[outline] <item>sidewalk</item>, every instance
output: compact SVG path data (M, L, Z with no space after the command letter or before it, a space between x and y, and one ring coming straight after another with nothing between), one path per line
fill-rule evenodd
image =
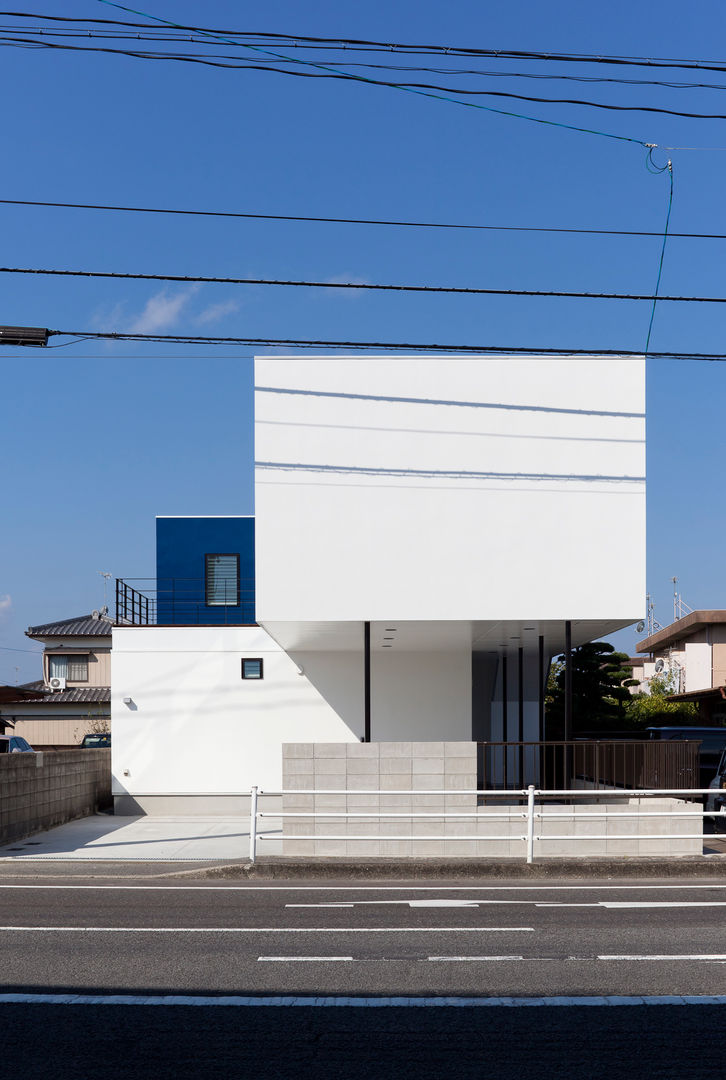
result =
M0 848L1 862L46 860L65 861L89 860L96 861L149 861L180 862L249 860L249 822L247 818L234 817L120 816L98 814L79 819L15 842ZM263 834L273 838L259 844L267 855L281 854L282 844L279 824L272 819Z
M726 836L705 835L703 855L662 858L655 856L540 859L530 866L523 859L452 859L379 858L362 861L351 858L283 857L280 820L270 819L258 848L257 863L249 865L249 819L240 817L118 816L98 814L68 823L0 848L0 867L7 873L14 866L51 862L81 865L116 863L132 869L134 863L207 863L200 873L216 877L313 878L355 877L368 879L451 878L593 876L609 878L638 875L652 877L726 877Z

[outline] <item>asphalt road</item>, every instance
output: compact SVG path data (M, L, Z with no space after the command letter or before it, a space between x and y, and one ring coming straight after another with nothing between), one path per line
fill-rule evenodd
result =
M726 886L715 882L577 881L476 886L436 881L394 885L245 883L131 876L116 878L0 877L0 966L4 991L27 995L20 1004L0 1000L3 1037L0 1077L31 1078L52 1074L59 1079L123 1074L124 1078L207 1077L457 1077L608 1077L709 1077L720 1069L722 1006L698 1004L505 1007L443 1005L445 997L516 998L593 995L726 995ZM418 1007L325 1006L335 996L361 995L382 1006L391 996L436 997L437 1005ZM105 1004L39 1004L39 995L102 995ZM189 1002L221 995L267 996L284 1008L238 1000L225 1005ZM148 995L178 995L176 1005L150 1003ZM112 1005L111 994L127 996Z
M392 886L269 884L110 882L80 884L76 881L31 882L0 881L0 946L5 989L41 992L50 989L102 992L285 994L663 995L726 994L726 884L597 883L519 884L477 887L431 883Z

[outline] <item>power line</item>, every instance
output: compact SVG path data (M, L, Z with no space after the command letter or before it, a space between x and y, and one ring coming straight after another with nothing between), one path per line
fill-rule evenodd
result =
M170 342L176 344L242 345L252 347L346 349L379 349L431 353L467 354L476 353L480 354L564 356L644 357L643 350L603 348L580 348L537 346L514 346L397 342L258 337L226 337L202 335L180 335L109 331L89 331L49 329L49 336L61 336L102 340ZM685 351L652 351L648 353L650 359L661 359L726 362L726 354Z
M240 39L229 43L245 46L249 37L255 42L274 43L279 46L315 47L352 49L356 51L411 52L421 55L468 56L480 56L499 60L522 59L552 62L649 67L673 67L685 69L726 71L726 64L713 62L694 61L676 58L546 52L502 49L488 49L436 44L419 44L384 42L366 39L330 38L297 34L286 34L269 32L222 30L161 20L169 29ZM155 29L155 23L101 18L82 18L34 13L1 11L0 16L15 18L30 18L51 22L64 22L72 24L119 26L149 30ZM130 13L135 10L120 4L113 5Z
M497 225L474 223L339 217L211 210L134 206L0 198L0 204L22 206L152 214L277 221L433 229L547 233L560 234L647 237L663 238L661 231L566 227ZM679 232L669 232L669 238L726 240L726 234Z
M656 297L652 294L618 293L605 293L559 290L537 290L371 283L363 282L334 282L290 279L240 278L194 275L183 275L59 269L7 267L0 267L0 273L47 276L78 277L97 279L160 281L188 284L204 283L234 285L297 287L320 289L378 291L435 294L478 295L632 301L644 301L653 302ZM726 303L726 297L694 295L690 296L664 295L656 298L662 302L693 303Z
M545 105L571 105L615 112L633 112L664 115L690 119L726 120L726 114L697 112L646 105L624 105L572 98L551 98L502 90L455 87L434 83L403 80L391 81L329 68L321 71L305 71L296 66L291 70L274 65L235 63L187 54L157 53L146 51L94 46L71 45L32 39L0 40L0 45L15 45L26 47L109 54L144 60L164 60L223 68L264 71L302 78L321 78L361 82L375 86L403 90L430 96L437 94L492 97ZM549 123L568 129L641 143L642 140L576 127L536 117L507 114L541 123ZM312 64L314 62L280 56L279 59L290 64ZM468 104L491 111L503 111L458 100L457 104ZM314 64L318 69L326 66ZM248 48L260 48L249 44Z

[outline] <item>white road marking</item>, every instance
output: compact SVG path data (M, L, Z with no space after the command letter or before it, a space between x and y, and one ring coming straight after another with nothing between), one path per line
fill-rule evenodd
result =
M260 956L256 959L260 962L330 962L346 961L351 962L355 960L352 956Z
M450 962L491 961L523 961L525 958L521 955L489 955L487 956L430 956L426 959L431 962Z
M479 1008L484 1007L563 1007L643 1005L726 1005L726 996L708 995L676 996L627 996L617 995L601 996L507 997L433 997L298 996L249 996L233 995L217 996L151 995L140 996L127 994L99 995L77 994L0 994L0 1004L103 1006L266 1007L360 1007L367 1008L408 1007L412 1008L453 1007Z
M386 900L356 901L345 903L329 903L285 904L285 908L307 908L311 909L328 908L351 908L360 906L405 905L411 908L475 908L482 904L506 904L529 903L529 901L485 901L451 898L442 898L440 899Z
M598 955L596 959L604 961L687 961L726 962L726 954L686 954L682 955L670 954L656 954L652 955Z
M65 932L96 933L182 933L189 934L236 933L240 934L281 933L307 934L312 933L449 933L534 932L534 927L401 927L384 927L348 928L326 927L307 928L301 927L123 927L75 926L32 926L9 925L0 927L0 931L11 932Z
M681 902L649 901L602 901L597 905L605 908L612 909L666 908L695 908L718 907L726 907L726 901L685 901Z

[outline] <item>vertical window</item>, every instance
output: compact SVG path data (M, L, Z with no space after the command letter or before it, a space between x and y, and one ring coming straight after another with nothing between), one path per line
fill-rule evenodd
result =
M205 589L207 606L239 606L239 554L206 554L205 559Z
M241 677L244 679L263 679L263 660L260 658L249 659L242 659L241 664Z

